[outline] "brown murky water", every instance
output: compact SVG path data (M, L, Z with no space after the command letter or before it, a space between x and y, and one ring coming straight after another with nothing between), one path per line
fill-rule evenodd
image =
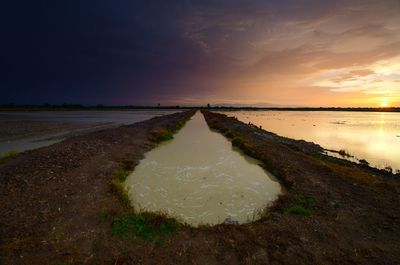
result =
M222 135L209 129L201 113L197 112L184 128L175 135L173 140L163 143L158 147L148 153L125 182L132 203L135 209L164 212L192 225L222 223L228 217L242 223L257 219L258 213L281 193L281 186L274 177L260 166L260 162L245 155L232 147L231 143Z

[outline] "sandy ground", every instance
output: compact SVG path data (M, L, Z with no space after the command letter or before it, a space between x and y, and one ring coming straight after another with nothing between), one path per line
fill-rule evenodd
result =
M257 222L243 225L231 225L223 224L211 227L192 228L184 226L162 244L133 237L122 238L112 233L107 222L99 220L101 210L124 211L125 207L110 186L112 172L122 167L126 156L139 160L143 154L156 146L150 136L155 129L172 128L179 122L187 119L194 112L183 112L156 118L135 124L74 137L57 144L32 152L26 152L8 160L0 165L0 264L261 264L400 264L400 181L398 176L320 155L318 145L280 137L220 114L204 113L210 127L224 134L246 153L262 161L267 169L275 175L287 189L286 195L281 197ZM310 214L298 214L294 207L304 204L304 198L312 198L305 206Z

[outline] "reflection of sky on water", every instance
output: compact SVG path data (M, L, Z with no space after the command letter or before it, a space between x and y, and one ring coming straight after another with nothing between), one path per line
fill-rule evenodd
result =
M390 166L396 169L400 169L400 136L400 113L357 112L301 111L236 111L232 112L222 112L231 116L236 116L240 120L246 122L251 122L257 125L261 125L264 129L278 134L284 136L296 139L302 139L320 144L324 148L337 150L344 149L349 153L360 159L365 159L375 166L380 167Z
M169 114L176 112L178 110L138 110L130 111L125 111L46 111L24 112L0 112L0 121L15 120L28 120L51 121L63 122L78 123L99 123L110 122L122 125L123 124L130 124L148 119L154 116Z
M0 122L5 121L17 121L24 122L24 120L35 121L58 122L62 122L79 124L86 127L87 130L90 127L94 129L101 129L111 125L117 126L130 124L149 119L155 116L157 116L174 113L177 110L140 110L136 111L48 111L26 112L0 112ZM61 132L35 137L32 137L9 141L0 141L0 156L10 151L17 151L19 152L50 145L63 140L62 136L72 131L63 131ZM56 139L55 138L49 139L49 137L53 137L56 136L61 136ZM79 132L81 129L77 129L73 132Z

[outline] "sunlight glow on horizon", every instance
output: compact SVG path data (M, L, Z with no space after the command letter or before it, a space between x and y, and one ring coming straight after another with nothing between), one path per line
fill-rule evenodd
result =
M384 97L385 98L382 98L380 105L380 107L388 107L389 106L389 102L388 98Z
M65 12L65 19L59 19L58 12L46 12L49 20L57 24L44 23L39 16L34 19L20 12L10 15L10 29L3 39L12 41L7 46L7 54L2 61L7 70L5 79L0 80L3 91L0 103L26 103L61 102L145 105L153 104L194 105L214 104L266 107L274 106L281 107L400 107L400 0L377 0L365 1L357 0L335 1L300 0L276 1L222 1L179 1L149 8L148 4L129 1L120 5L107 4L115 11L106 16L104 7L91 10L91 5L77 4L87 16L77 16L72 12ZM69 11L69 4L59 1L53 6L32 5L41 15L44 8ZM8 1L16 12L20 8L18 4ZM78 30L71 31L71 22L80 26ZM31 42L27 47L21 50L21 44ZM94 33L92 25L99 25Z

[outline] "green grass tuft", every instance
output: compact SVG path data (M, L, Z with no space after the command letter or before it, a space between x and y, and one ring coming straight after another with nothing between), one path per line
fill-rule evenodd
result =
M130 171L122 169L118 169L120 170L115 171L113 174L112 178L115 179L116 179L121 182L124 182L129 175L130 173Z
M165 141L173 139L173 137L172 133L168 132L163 134L159 137L159 141Z
M175 131L179 131L180 129L184 127L185 123L185 122L180 121L176 124L175 129Z
M111 180L111 183L112 191L118 195L122 202L126 207L131 208L131 205L130 200L128 195L128 191L125 187L123 182L116 178L115 178Z
M0 157L0 163L2 163L14 157L19 153L15 151L9 151L7 152L1 156Z
M179 224L174 218L170 218L163 214L147 212L143 212L141 213L121 214L113 218L111 222L111 229L113 233L117 234L122 237L131 236L136 236L142 238L146 240L151 240L159 237L173 234L178 228Z
M130 200L128 194L128 192L124 185L124 182L131 172L130 170L122 169L118 169L112 174L111 181L111 187L113 192L117 194L125 206L129 208L131 207Z
M151 132L151 139L155 142L157 143L173 139L173 135L172 132L165 128L158 128L160 129L156 129Z
M184 121L178 121L173 128L158 128L154 130L150 133L152 141L156 142L157 143L173 139L173 134L175 133L185 126L186 122Z
M296 199L293 202L283 209L283 212L292 214L300 216L307 216L311 215L311 214L315 208L316 197L312 196L301 196Z

